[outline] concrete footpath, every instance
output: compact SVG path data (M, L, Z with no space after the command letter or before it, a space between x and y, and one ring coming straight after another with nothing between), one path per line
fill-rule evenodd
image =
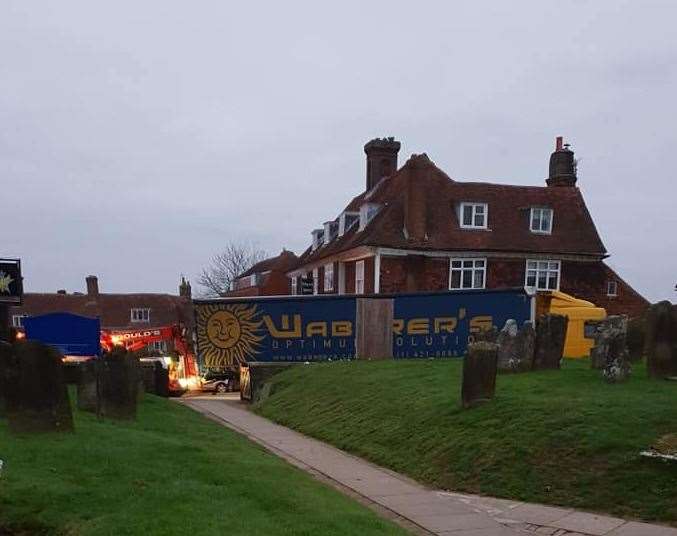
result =
M251 412L233 396L215 398L209 395L182 399L178 401L245 436L282 458L359 501L416 534L451 536L512 536L530 534L553 536L677 536L677 529L631 521L567 509L485 497L432 490L402 475L375 465L256 415Z

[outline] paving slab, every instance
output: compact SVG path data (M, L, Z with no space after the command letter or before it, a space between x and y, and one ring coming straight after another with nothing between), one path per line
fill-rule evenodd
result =
M626 522L622 519L604 516L581 512L573 512L551 523L552 526L571 531L583 532L595 536L603 536L607 534L612 530L619 527Z
M677 529L668 527L637 522L627 522L626 524L611 531L607 536L677 536Z
M417 534L447 536L513 536L529 534L544 536L677 536L677 529L577 511L571 509L525 503L517 501L430 489L409 478L366 461L254 414L244 405L232 399L200 397L176 400L247 437L294 465L310 473Z

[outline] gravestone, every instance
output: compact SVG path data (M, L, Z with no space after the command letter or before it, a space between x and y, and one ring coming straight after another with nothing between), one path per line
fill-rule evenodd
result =
M160 363L156 361L154 368L154 374L155 394L159 396L165 397L169 397L170 394L169 389L169 370Z
M138 372L139 365L138 358L122 349L115 348L111 353L104 355L99 364L99 396L97 413L99 417L118 419L136 419L139 377Z
M504 372L523 372L531 370L533 365L534 345L535 334L530 322L526 322L523 327L519 330L516 320L509 319L497 337L495 342L499 345L498 354L498 370Z
M609 354L611 341L621 335L625 346L625 338L627 331L627 316L623 315L613 315L602 320L588 321L585 323L586 335L591 335L594 340L594 345L590 352L591 369L605 369L609 361Z
M607 348L606 363L602 372L604 380L610 383L620 383L624 381L629 377L631 370L626 343L626 337L625 332L620 329L612 329L605 343Z
M470 408L488 401L494 398L497 372L498 344L481 341L468 345L468 352L464 359L461 392L462 404L464 408Z
M53 348L35 341L24 341L13 344L9 350L6 346L0 351L2 389L5 399L10 431L17 433L73 432L73 422L66 384L64 380L61 354Z
M649 375L654 378L660 378L677 377L677 305L673 305L666 300L650 306L646 316L646 335L644 352L647 360L647 367Z
M98 373L97 369L98 365L98 361L94 360L90 360L81 364L79 372L79 377L77 387L77 406L79 410L96 413L98 406Z
M545 314L540 317L536 323L535 338L535 345L533 366L533 370L550 369L559 369L561 361L563 357L564 347L568 323L568 317L563 315L551 314Z
M6 372L7 371L6 364L8 365L10 361L10 357L12 354L12 346L7 342L0 340L0 418L4 418L6 415L6 410L5 393L7 382L5 378Z
M627 328L626 341L630 362L636 362L641 361L644 354L646 323L644 317L630 319Z

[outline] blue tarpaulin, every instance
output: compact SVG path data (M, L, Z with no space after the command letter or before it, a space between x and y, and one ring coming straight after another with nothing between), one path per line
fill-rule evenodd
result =
M53 313L44 315L24 318L24 326L27 339L39 341L56 348L64 355L79 356L96 356L100 354L100 322L98 318L90 318L67 313Z

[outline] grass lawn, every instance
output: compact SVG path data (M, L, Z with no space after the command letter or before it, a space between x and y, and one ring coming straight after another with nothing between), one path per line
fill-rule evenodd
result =
M484 406L464 411L460 406L461 360L398 360L367 362L339 362L295 367L271 379L271 396L256 407L260 414L426 483L446 489L558 505L677 525L677 464L641 458L637 455L663 433L677 432L677 383L648 380L643 365L636 365L627 384L611 385L604 383L599 372L590 370L588 361L566 361L562 370L498 376L496 399Z
M4 460L4 468L0 477L0 534L136 535L211 534L280 535L381 535L404 534L399 528L378 517L371 511L287 464L250 442L187 408L155 396L146 396L135 423L98 422L93 415L75 412L76 434L36 436L17 438L8 433L6 421L0 420L0 459Z

